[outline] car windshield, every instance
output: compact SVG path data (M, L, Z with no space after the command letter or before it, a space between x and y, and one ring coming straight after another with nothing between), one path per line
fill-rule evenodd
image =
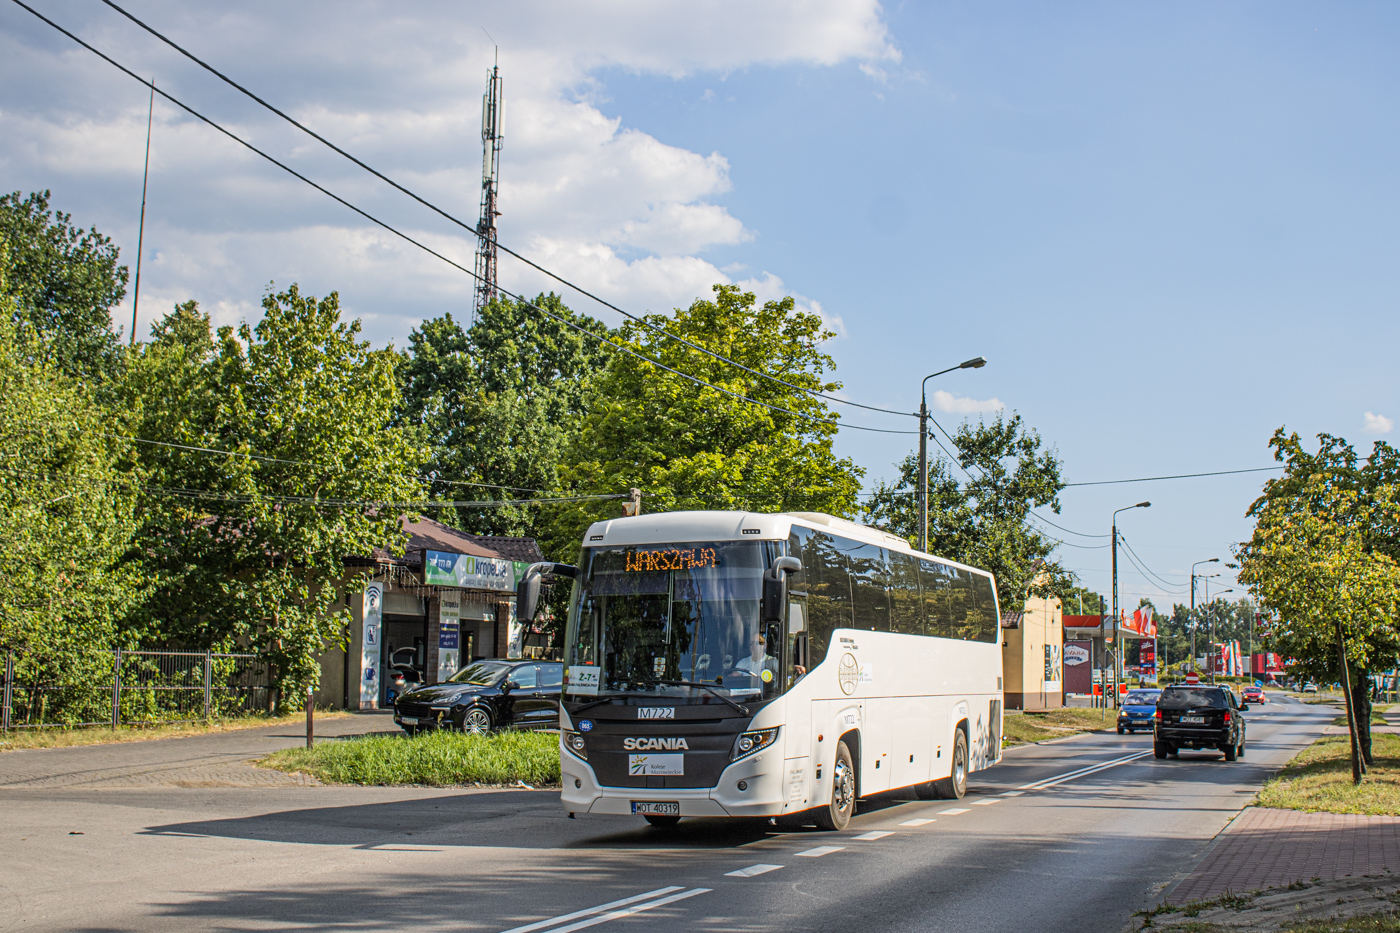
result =
M462 684L486 686L494 685L510 668L510 664L487 662L477 662L466 667L450 678L450 682Z
M761 578L773 555L773 545L760 542L720 542L586 548L576 583L566 636L565 693L574 699L634 693L683 697L699 703L718 702L716 694L738 701L764 699L776 695L782 681L780 627L760 624Z
M1124 701L1124 705L1131 706L1150 706L1156 703L1160 691L1132 691L1128 693Z
M1165 709L1184 709L1207 708L1222 709L1227 708L1224 692L1221 688L1201 687L1166 688L1156 704Z

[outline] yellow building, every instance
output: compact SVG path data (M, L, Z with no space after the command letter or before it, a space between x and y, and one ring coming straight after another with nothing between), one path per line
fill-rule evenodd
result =
M1003 615L1003 642L1004 702L1007 709L1038 710L1063 707L1063 649L1064 639L1061 604L1058 598L1030 598L1025 603L1022 612L1008 612Z

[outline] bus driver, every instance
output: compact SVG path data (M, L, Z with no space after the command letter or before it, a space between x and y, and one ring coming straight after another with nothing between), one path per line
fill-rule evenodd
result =
M755 632L750 640L752 653L735 664L734 670L746 672L766 682L770 682L777 672L777 659L766 653L766 640L761 630ZM768 678L763 676L764 671L770 672Z

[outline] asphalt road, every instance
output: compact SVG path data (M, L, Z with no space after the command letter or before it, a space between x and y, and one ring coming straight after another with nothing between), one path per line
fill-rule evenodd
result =
M1226 764L1218 754L1183 753L1179 760L1153 760L1148 736L1095 735L1009 750L1000 766L974 775L968 798L955 803L878 798L865 803L847 831L779 833L763 822L685 821L673 830L657 830L631 817L565 817L553 792L278 786L260 788L0 786L0 834L6 856L0 872L0 930L266 930L436 930L541 933L666 929L705 931L1121 931L1134 911L1152 904L1250 797L1266 776L1314 738L1336 713L1284 699L1250 711L1246 759Z

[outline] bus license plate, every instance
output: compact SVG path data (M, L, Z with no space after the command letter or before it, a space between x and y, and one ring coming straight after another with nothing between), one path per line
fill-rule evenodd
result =
M1184 723L1200 724L1204 724L1205 720L1204 717L1182 716L1180 721Z
M680 812L679 802L662 802L632 801L631 806L633 815L656 815L679 816Z

